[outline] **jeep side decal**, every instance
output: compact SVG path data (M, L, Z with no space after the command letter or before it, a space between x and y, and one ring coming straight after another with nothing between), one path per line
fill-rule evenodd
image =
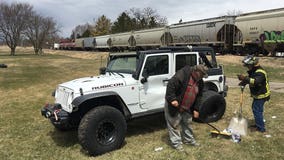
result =
M93 90L96 89L102 89L116 87L125 85L122 83L114 83L116 84L111 84L99 86L96 86L92 88Z

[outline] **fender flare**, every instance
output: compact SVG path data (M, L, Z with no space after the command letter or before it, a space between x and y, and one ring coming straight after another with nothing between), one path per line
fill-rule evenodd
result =
M78 97L75 98L72 102L73 105L78 106L87 100L89 100L95 98L109 96L113 95L115 96L119 96L116 92L108 91L106 92L94 93L82 95Z
M131 116L131 114L128 108L127 107L127 106L121 98L116 92L110 91L105 91L107 92L94 93L82 95L78 97L75 98L72 102L72 104L76 106L77 107L86 101L96 98L110 96L114 96L118 97L119 100L122 108L121 112L123 112L123 113L127 118Z

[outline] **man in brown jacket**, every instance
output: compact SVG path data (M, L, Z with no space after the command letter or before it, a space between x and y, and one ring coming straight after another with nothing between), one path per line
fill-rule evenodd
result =
M198 146L199 145L195 140L191 126L192 116L198 119L199 115L198 109L193 107L195 102L196 98L201 96L203 88L203 82L202 78L208 76L207 73L208 68L203 65L199 65L191 67L187 65L178 71L176 73L169 81L166 92L165 99L166 97L165 108L165 117L167 124L169 134L170 142L173 148L182 151L183 149L182 143L187 144L194 146ZM179 127L182 127L180 132ZM189 99L183 99L187 97Z

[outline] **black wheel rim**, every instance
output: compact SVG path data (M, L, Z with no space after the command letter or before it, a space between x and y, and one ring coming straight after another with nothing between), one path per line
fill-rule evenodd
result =
M114 142L116 137L115 134L116 133L115 128L116 130L114 123L113 123L109 121L104 121L99 124L96 136L97 136L97 140L100 144L104 145L108 145Z

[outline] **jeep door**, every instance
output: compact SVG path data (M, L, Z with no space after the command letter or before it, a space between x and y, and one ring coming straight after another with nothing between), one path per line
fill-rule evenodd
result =
M142 68L142 72L140 74L139 99L141 109L145 109L153 111L156 109L163 109L165 101L165 97L166 87L172 71L170 66L172 66L172 61L169 60L172 59L172 53L158 53L160 54L156 54L146 55L144 63Z

